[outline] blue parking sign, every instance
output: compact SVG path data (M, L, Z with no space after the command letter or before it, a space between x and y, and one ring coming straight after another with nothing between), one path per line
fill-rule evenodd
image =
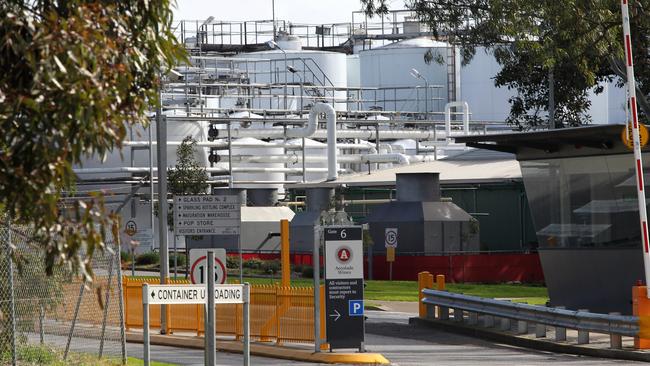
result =
M349 300L349 316L363 316L364 307L363 304L363 300Z

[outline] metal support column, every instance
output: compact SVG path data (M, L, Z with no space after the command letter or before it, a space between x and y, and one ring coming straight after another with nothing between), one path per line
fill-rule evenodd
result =
M206 294L207 298L207 314L205 328L206 350L206 365L211 366L215 366L216 362L216 348L215 339L216 335L215 328L215 284L214 261L214 250L207 250L207 274L206 278L207 290Z
M314 352L320 352L320 340L321 332L320 313L325 310L320 309L321 300L320 302L320 237L321 239L320 231L320 227L315 227L314 234L313 259L313 278L314 300L314 345L315 347Z
M167 123L166 118L159 109L157 119L156 131L157 139L157 155L158 189L159 215L158 219L159 223L159 242L160 264L160 284L166 284L169 276L168 255L168 244L167 237L168 229L167 220L168 214L167 191ZM160 317L160 325L161 323L160 334L167 334L167 305L161 305Z

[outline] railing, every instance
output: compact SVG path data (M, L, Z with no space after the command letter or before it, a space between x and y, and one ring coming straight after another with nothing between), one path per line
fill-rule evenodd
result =
M610 334L610 347L619 350L622 346L621 336L638 337L640 329L639 317L633 316L626 316L615 313L607 314L593 313L583 310L574 311L561 308L555 308L525 304L446 292L441 290L434 290L426 287L433 287L433 276L425 271L418 276L420 287L420 317L430 319L449 320L449 310L452 309L454 320L460 322L466 321L468 325L479 325L479 315L484 316L483 323L487 328L495 325L495 318L502 320L501 330L510 330L510 320L517 320L517 333L522 334L528 333L528 323L534 323L536 336L541 338L546 336L546 326L556 327L556 341L566 341L566 329L578 330L578 344L589 344L589 332ZM467 319L464 312L468 313Z
M250 319L250 336L260 341L273 341L277 343L290 342L301 342L310 343L314 342L314 302L313 289L309 287L283 287L275 285L251 285ZM197 336L204 334L204 312L202 304L168 306L167 319L169 333L176 331L195 332ZM146 282L157 282L157 279L149 279L124 277L123 286L125 302L125 323L126 329L138 329L143 327L142 310L142 284ZM216 334L233 336L238 340L243 336L242 319L242 304L223 304L216 307ZM160 327L160 305L150 305L150 323L152 327ZM169 280L168 284L188 284L188 280ZM321 322L325 321L323 312Z

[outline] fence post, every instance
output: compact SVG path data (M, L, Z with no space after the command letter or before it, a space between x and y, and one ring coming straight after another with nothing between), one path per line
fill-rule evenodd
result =
M143 313L143 360L144 366L149 366L150 362L150 341L149 318L148 290L148 284L145 283L142 285Z
M250 285L247 281L244 285L244 289L243 320L243 335L244 339L243 350L243 356L244 366L250 366Z
M610 348L613 349L622 349L622 336L618 334L610 334ZM609 315L621 315L621 313L619 312L610 312Z
M566 328L560 327L555 327L555 340L558 341L566 341ZM565 307L563 306L558 306L557 309L565 309Z
M12 358L12 366L16 366L17 362L16 335L15 303L14 279L13 276L13 264L11 256L12 252L11 247L11 227L7 221L6 232L7 230L7 240L6 247L8 266L8 278L10 293L10 307L11 329L11 336Z
M44 343L44 328L43 330L44 322L44 310L43 305L39 305L39 336L40 344L43 345Z
M276 300L274 317L276 328L276 344L279 345L281 344L281 339L280 341L281 336L280 329L280 308L281 300L280 302L281 291L281 287L276 283L274 289L275 287L275 300Z
M83 295L85 286L85 278L81 284L79 293L70 329L68 336L65 350L64 355L64 360L66 360L73 335L79 310Z
M110 304L110 288L112 280L113 274L113 268L114 262L116 255L120 255L118 250L117 254L114 252L109 263L109 271L108 282L106 286L106 291L104 304L101 333L99 350L99 354L98 358L102 359L104 345L104 341L108 311Z
M589 332L587 331L578 330L578 338L577 343L580 344L588 344L589 342ZM587 312L590 310L586 309L578 309L578 312Z
M449 318L449 308L441 306L438 306L438 318L441 320L448 320ZM436 276L436 289L439 291L445 291L445 275L439 275L441 274L437 275Z
M424 297L423 289L432 287L433 277L431 273L427 271L422 272L418 273L418 285L419 293L418 291L419 305L419 318L426 318L426 311L427 306L422 301ZM428 283L431 282L431 284Z

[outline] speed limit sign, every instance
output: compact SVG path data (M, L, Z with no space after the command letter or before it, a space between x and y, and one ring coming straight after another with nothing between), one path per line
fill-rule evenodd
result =
M190 279L193 284L201 284L205 283L205 276L207 272L207 249L190 249ZM214 261L215 284L224 284L227 278L226 255L226 250L222 248L217 249L211 249L215 252Z
M396 248L398 243L397 239L398 237L398 229L396 228L386 228L385 231L385 247L387 248L389 247Z

